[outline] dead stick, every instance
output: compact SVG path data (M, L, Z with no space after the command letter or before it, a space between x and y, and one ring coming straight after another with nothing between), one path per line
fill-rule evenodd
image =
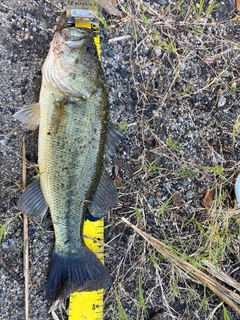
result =
M55 7L61 11L63 11L63 9L57 5L53 3L48 0L45 0L46 2Z
M24 258L23 265L24 263L24 268L25 288L25 320L29 320L29 262L28 241L28 219L26 215L27 214L23 214L23 223L24 243L24 253L23 251ZM25 135L23 136L22 151L22 179L23 191L25 191L26 187L26 140Z

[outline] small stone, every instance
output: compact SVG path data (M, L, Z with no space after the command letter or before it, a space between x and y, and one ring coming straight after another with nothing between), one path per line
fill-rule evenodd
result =
M128 75L127 71L121 68L119 68L115 71L118 72L121 77L122 78L126 78Z
M156 56L160 56L162 52L161 47L160 46L156 46L154 47L154 51L156 55Z
M227 97L223 96L219 99L218 103L218 107L223 107L226 103L226 98Z
M163 6L168 5L168 0L158 0L159 4Z
M2 243L2 247L3 249L7 249L13 246L14 245L14 241L11 239L9 239L3 242Z
M154 103L151 103L147 104L145 109L144 112L145 115L152 113L155 108L156 108L156 104Z
M106 55L110 58L113 58L115 54L113 51L114 50L110 50L110 49L106 51Z
M119 57L120 59L119 55L115 54L113 58L115 61L119 61Z
M189 181L185 179L185 181L184 179L182 184L184 188L185 187L188 185L189 185Z
M216 153L215 155L215 159L217 163L217 164L221 164L223 159L220 155Z
M148 200L148 204L152 206L153 206L154 202L155 202L155 198L152 196L150 196Z
M0 141L1 146L2 145L6 145L6 141L7 140L3 139L1 140Z
M190 191L189 190L186 194L186 196L188 199L192 199L193 197L193 193Z
M26 19L32 22L34 21L34 18L28 13L27 12Z
M211 159L207 158L205 158L205 164L208 165L211 163Z

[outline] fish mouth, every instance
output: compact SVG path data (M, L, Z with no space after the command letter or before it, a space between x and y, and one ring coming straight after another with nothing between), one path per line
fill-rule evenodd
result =
M63 38L65 43L69 42L67 41L77 42L85 39L88 38L91 31L90 29L86 29L73 27L67 27L69 28L64 28L61 32L61 34Z
M68 27L63 29L56 35L55 33L55 46L57 47L60 45L66 45L71 49L77 48L81 48L84 44L85 41L91 37L92 37L92 30L88 29L82 29L74 27Z
M69 40L64 43L70 48L79 48L84 44L84 40L82 39L78 39L80 40Z

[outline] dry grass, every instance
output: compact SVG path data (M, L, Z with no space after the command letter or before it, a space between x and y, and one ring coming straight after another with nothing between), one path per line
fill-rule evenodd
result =
M172 247L167 245L155 238L144 232L131 223L126 219L122 218L123 222L128 224L139 234L147 241L166 259L182 271L183 271L185 277L189 277L197 280L214 292L222 300L227 304L240 315L240 310L238 306L240 306L240 295L234 291L240 291L240 283L239 283L225 273L218 270L218 267L214 265L210 262L205 260L201 261L203 265L198 267L193 264L196 263L193 259L188 256L184 254L178 254ZM231 286L232 290L228 290L227 286ZM221 284L218 280L220 280L224 285Z
M227 27L238 23L233 11L223 17L221 22L215 21L221 5L221 1L181 1L164 8L155 3L129 1L124 3L119 2L119 7L123 13L121 21L112 19L108 24L112 39L118 39L121 34L114 30L124 30L120 45L130 43L129 59L130 87L135 94L130 115L122 111L120 126L127 132L131 145L129 160L130 173L125 173L125 184L120 192L120 199L127 209L117 213L121 217L128 217L133 224L123 218L136 231L132 234L127 227L116 224L110 229L116 237L109 243L115 242L121 252L121 243L125 243L126 248L113 272L116 280L106 299L106 319L147 319L158 310L168 319L214 319L231 317L232 313L223 303L230 305L239 314L239 283L229 276L237 274L239 257L240 214L235 208L233 189L239 165L239 158L234 151L239 149L239 118L238 114L240 81L238 67L240 61L239 50L239 43ZM206 204L202 201L207 189L211 194L213 200ZM142 236L147 241L142 241L138 234ZM115 301L110 305L111 298ZM209 164L204 161L207 157ZM225 116L231 113L231 117ZM120 169L126 170L120 165Z

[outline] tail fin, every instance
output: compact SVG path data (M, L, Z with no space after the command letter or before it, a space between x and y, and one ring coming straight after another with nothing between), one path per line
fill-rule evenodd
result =
M47 291L48 301L54 301L60 299L67 298L72 292L79 291L91 291L98 290L102 288L106 289L110 286L112 282L107 268L105 267L91 250L85 246L82 246L80 251L75 254L69 254L65 255L54 251L53 253L51 265L48 277Z

